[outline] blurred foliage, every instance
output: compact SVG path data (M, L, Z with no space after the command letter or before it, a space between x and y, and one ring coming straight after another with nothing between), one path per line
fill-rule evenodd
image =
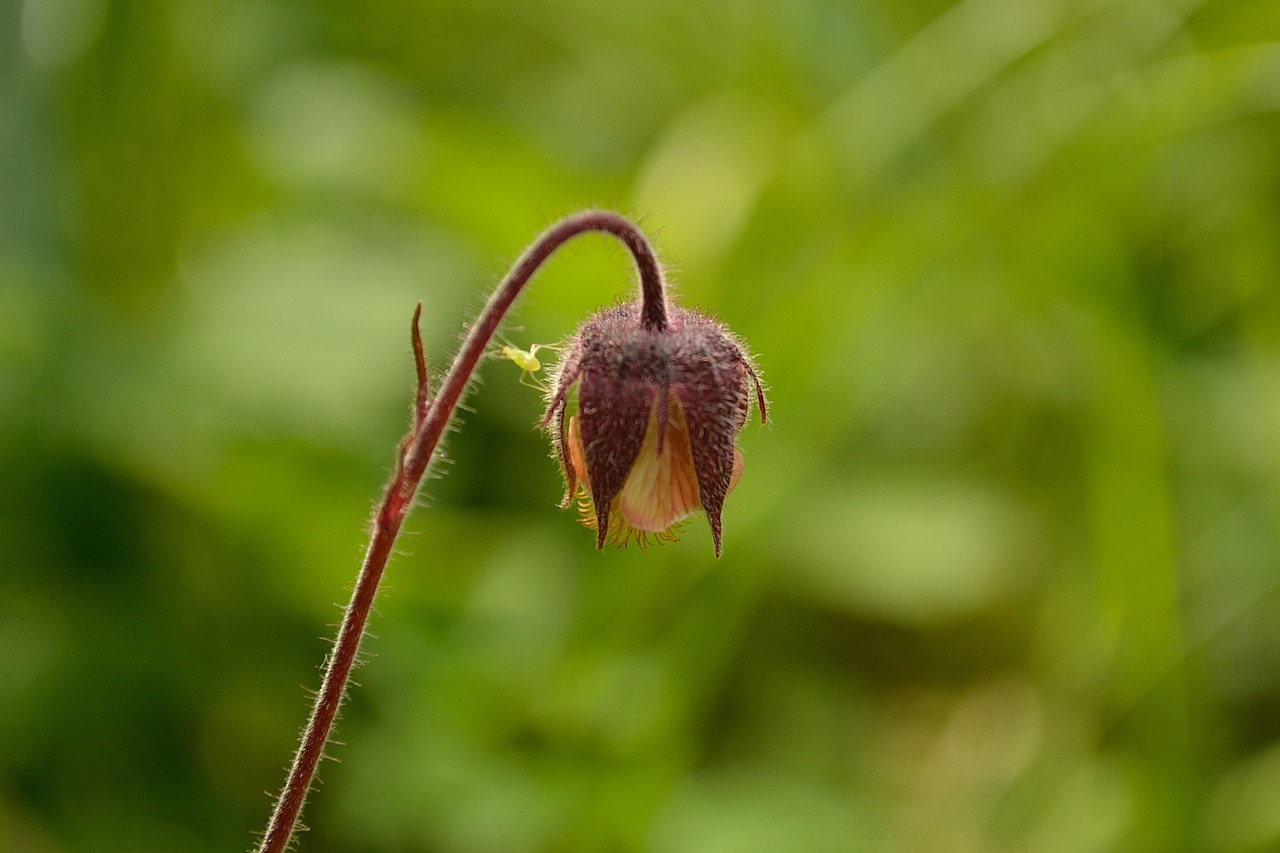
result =
M246 850L266 821L335 620L357 565L367 516L403 427L412 384L406 326L417 299L437 370L505 264L556 216L599 204L638 214L659 239L684 303L714 310L751 343L772 390L774 424L744 431L745 477L725 508L726 558L716 563L704 525L672 547L600 553L559 500L558 471L534 425L541 403L509 364L492 363L390 573L363 668L309 811L301 851L699 851L1259 851L1280 849L1280 12L1274 0L723 0L637 3L368 0L14 0L0 12L0 850L22 853ZM508 335L521 345L553 341L630 286L628 257L601 237L569 245L537 280Z

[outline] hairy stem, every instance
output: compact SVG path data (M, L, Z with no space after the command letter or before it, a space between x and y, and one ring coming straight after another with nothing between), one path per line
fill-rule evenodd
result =
M626 218L608 211L587 211L570 216L546 230L522 255L498 287L471 328L434 398L429 397L427 375L418 323L421 305L414 312L412 337L418 381L412 427L401 444L394 470L373 520L370 542L323 674L322 681L284 787L277 801L257 853L282 853L294 836L303 804L328 741L354 665L373 601L397 536L423 476L460 399L498 326L531 277L556 249L573 236L596 230L614 235L631 251L639 274L642 327L658 332L667 327L665 285L656 255L642 231Z

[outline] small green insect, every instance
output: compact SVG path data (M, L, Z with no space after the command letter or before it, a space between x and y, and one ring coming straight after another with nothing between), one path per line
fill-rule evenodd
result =
M522 350L510 344L503 344L499 349L499 355L515 364L521 370L520 383L544 393L548 390L546 384L536 375L542 370L542 364L537 355L540 349L556 349L547 345L533 344L529 350Z

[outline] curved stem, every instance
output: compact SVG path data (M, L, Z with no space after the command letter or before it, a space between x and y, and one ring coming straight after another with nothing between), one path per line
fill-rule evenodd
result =
M597 230L616 236L633 254L640 279L642 327L657 332L667 327L665 286L657 258L648 240L636 225L618 214L607 211L587 211L570 216L548 229L526 250L494 292L462 344L435 398L428 398L427 375L418 326L421 304L413 317L413 341L418 380L413 427L401 445L395 467L373 521L371 539L324 672L322 681L283 789L276 803L258 853L282 853L293 838L300 813L339 710L378 586L402 524L424 474L461 397L498 326L531 277L557 248L575 235Z

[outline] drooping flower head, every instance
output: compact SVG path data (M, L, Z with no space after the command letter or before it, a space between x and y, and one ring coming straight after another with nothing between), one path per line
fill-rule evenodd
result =
M548 394L547 426L566 479L565 507L579 494L585 523L597 529L597 547L609 542L624 544L634 538L643 546L651 535L660 540L674 538L682 521L700 509L708 518L717 557L721 551L721 514L725 498L740 476L743 461L734 441L746 422L753 387L762 422L767 419L766 403L756 372L742 346L723 325L694 311L663 305L660 316L634 301L604 310L587 319L570 341ZM568 412L576 384L577 412Z

